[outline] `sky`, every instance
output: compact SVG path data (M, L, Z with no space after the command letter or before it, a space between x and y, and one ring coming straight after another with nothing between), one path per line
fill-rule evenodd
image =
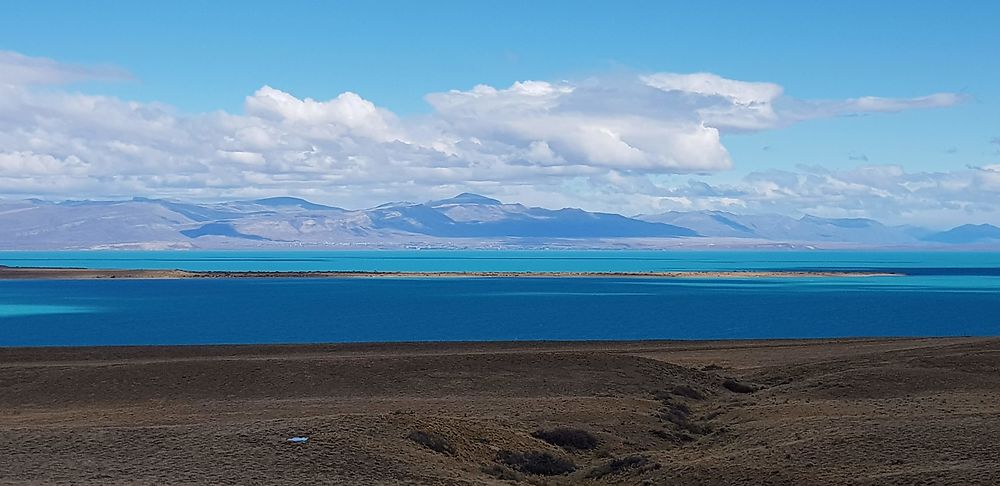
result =
M708 209L737 212L873 218L890 223L942 227L963 223L1000 223L1000 62L1000 3L992 2L603 2L590 1L420 2L110 2L10 2L0 17L0 197L61 199L155 197L205 201L288 195L345 207L366 207L388 201L436 199L468 191L512 202L633 214Z

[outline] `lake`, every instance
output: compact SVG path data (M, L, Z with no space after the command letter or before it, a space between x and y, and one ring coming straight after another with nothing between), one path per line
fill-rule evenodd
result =
M0 252L1 265L106 268L176 268L194 270L561 271L613 271L846 269L904 271L908 277L732 279L550 278L460 278L0 281L0 346L332 342L460 340L719 339L882 336L1000 335L1000 254L984 252L948 253L939 252L567 251L330 251Z

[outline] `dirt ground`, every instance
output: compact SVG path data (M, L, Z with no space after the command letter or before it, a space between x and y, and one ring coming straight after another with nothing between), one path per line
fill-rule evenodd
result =
M687 485L712 484L1000 484L1000 338L694 342L470 343L114 348L0 348L0 484L653 484ZM305 443L288 442L291 437L309 437Z

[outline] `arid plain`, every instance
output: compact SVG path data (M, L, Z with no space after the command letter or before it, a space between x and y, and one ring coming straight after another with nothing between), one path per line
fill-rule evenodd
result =
M492 484L515 482L534 484L997 484L1000 472L1000 338L948 338L692 342L583 342L449 343L101 348L0 348L0 484ZM288 442L291 437L309 437L305 443Z

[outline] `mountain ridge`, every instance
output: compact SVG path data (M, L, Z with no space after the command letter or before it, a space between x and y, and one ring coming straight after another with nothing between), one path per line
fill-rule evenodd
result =
M809 215L796 218L775 214L739 214L723 211L676 211L631 217L572 208L550 209L506 202L473 193L463 193L453 197L421 203L407 202L387 203L365 209L345 209L287 196L211 203L196 203L166 199L136 198L125 200L72 200L53 202L35 199L0 200L0 249L154 248L329 247L431 248L436 247L482 248L495 247L614 248L699 247L946 247L966 245L1000 245L1000 228L990 225L964 225L940 232L912 226L888 226L868 218L825 218Z

